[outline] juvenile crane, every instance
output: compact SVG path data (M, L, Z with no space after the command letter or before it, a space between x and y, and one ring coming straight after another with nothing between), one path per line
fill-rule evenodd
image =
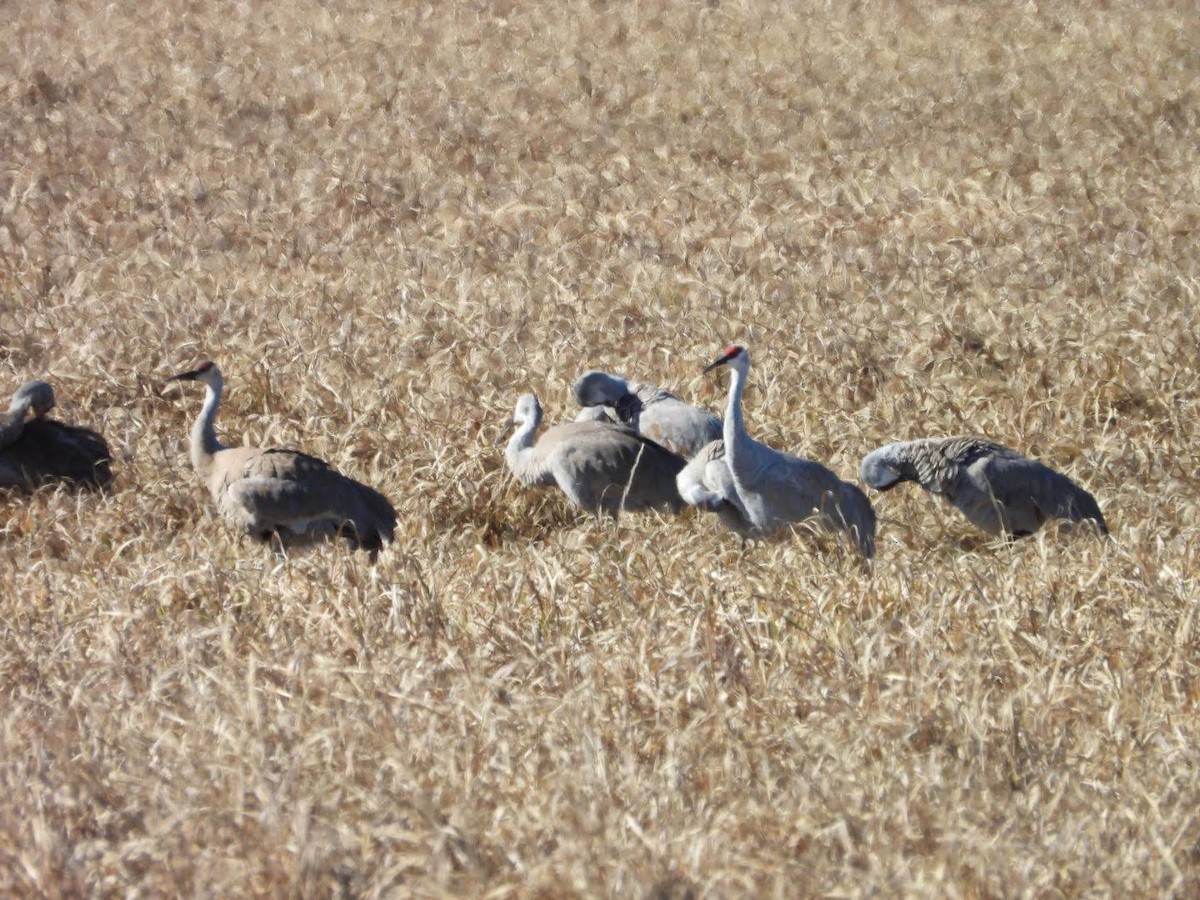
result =
M768 535L790 524L812 519L829 530L842 529L852 537L859 552L868 559L874 555L876 518L870 502L859 488L840 479L824 465L773 449L751 438L744 428L742 400L750 364L749 354L742 346L728 346L722 356L706 367L705 373L726 365L733 371L723 428L723 447L708 445L700 455L705 461L685 469L679 484L680 492L689 503L718 513L727 526L746 535Z
M1049 519L1092 520L1104 535L1109 530L1095 497L1066 476L1011 449L979 437L964 436L939 439L923 439L889 444L868 454L861 463L860 478L868 486L884 492L905 481L913 481L959 510L972 524L993 536L1003 535L1015 538L1033 534Z
M46 418L46 413L57 404L53 390L46 381L28 381L17 390L6 413L0 415L0 487L35 488L44 484L60 482L91 488L106 486L111 479L111 456L104 438L95 431Z
M667 508L677 513L682 506L675 479L684 466L684 459L624 425L591 421L562 423L549 428L535 444L534 437L542 421L543 413L536 394L526 393L519 398L508 427L516 426L517 430L508 443L505 456L508 469L524 485L558 485L575 507L598 516L604 511L615 516L622 510L635 511L653 508Z
M605 408L611 409L621 421L640 433L670 450L689 459L708 443L721 437L721 422L715 415L686 403L670 392L652 385L634 382L603 372L594 370L585 373L574 383L573 392L577 403L585 408L576 421L596 420Z
M190 456L193 467L210 492L223 519L235 529L266 543L274 539L283 547L342 535L352 547L366 549L373 555L395 536L396 513L383 494L336 471L323 460L295 450L276 448L226 447L219 442L214 428L223 392L222 374L216 364L207 360L194 369L171 377L165 383L200 380L206 387L205 402L190 432Z

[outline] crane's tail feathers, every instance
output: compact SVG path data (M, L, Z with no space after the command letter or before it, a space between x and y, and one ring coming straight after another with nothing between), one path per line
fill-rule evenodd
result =
M1106 536L1110 534L1106 521L1094 496L1082 488L1076 486L1071 498L1069 512L1067 517L1073 521L1089 520L1093 521L1100 532Z
M685 460L647 437L638 435L639 447L628 477L623 487L620 508L625 510L632 494L635 503L627 508L631 510L652 507L665 507L677 515L684 507L678 484L678 477L685 467Z
M355 526L358 533L358 545L364 549L375 551L381 549L384 542L391 543L394 539L397 517L394 507L382 493L358 482L359 497L366 514L359 517L362 521L355 521Z
M876 526L876 514L867 496L856 486L847 482L841 482L838 498L838 516L843 528L852 535L862 556L867 559L873 558L875 550Z

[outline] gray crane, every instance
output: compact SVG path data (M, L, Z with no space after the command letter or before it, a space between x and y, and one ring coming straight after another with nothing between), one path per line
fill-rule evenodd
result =
M535 444L534 437L542 421L543 413L536 394L526 393L519 398L508 427L518 427L506 447L505 458L509 469L523 485L558 485L575 507L598 516L604 511L615 516L622 510L635 511L653 508L666 508L678 513L682 506L675 479L686 463L682 458L623 424L610 424L594 421L560 423L546 430Z
M858 487L840 479L822 464L773 449L751 438L744 428L742 400L750 365L749 353L741 346L730 345L723 355L705 368L705 373L726 365L733 371L723 428L723 446L707 445L698 457L704 459L702 466L697 460L680 476L679 491L689 503L718 513L725 524L743 535L769 535L792 523L812 520L830 530L843 530L852 537L859 552L867 559L874 555L876 520L870 501Z
M369 550L373 558L385 541L392 542L397 519L392 505L381 493L336 471L325 461L295 450L279 448L227 447L219 442L214 428L223 392L222 374L216 364L207 360L192 370L170 377L165 383L200 380L206 387L205 402L190 432L190 456L193 467L214 498L220 516L235 529L264 542L278 541L280 548L342 535L352 547Z
M708 443L721 437L721 422L715 415L686 403L672 393L656 386L626 380L608 373L593 370L585 373L574 383L573 392L577 403L585 408L576 421L595 420L600 414L590 410L610 408L618 419L657 443L686 458L691 458Z
M103 487L111 481L111 454L103 437L95 431L47 418L45 414L57 404L54 391L47 382L38 380L24 383L14 394L7 413L0 414L0 487L31 489L50 483L64 483L90 488Z
M861 463L860 478L868 486L884 492L905 481L913 481L958 509L972 524L991 535L1015 538L1033 534L1049 519L1092 520L1102 534L1109 534L1107 525L1095 497L1066 476L1007 447L979 437L963 436L938 439L922 439L888 444L868 454Z

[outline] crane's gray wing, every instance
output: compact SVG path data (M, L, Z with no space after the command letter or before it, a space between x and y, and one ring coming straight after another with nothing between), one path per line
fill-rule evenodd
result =
M744 535L752 531L753 526L739 496L725 457L723 440L715 440L702 447L677 476L677 485L682 499L687 503L716 513L727 529Z
M615 513L623 509L632 511L662 506L678 511L682 505L675 479L686 463L683 459L624 425L607 425L594 422L560 424L547 431L537 447L544 450L545 465L559 486L578 507L594 512L603 510Z
M762 527L772 529L789 522L798 522L810 517L827 513L836 506L843 482L827 467L814 461L775 451L773 459L756 473L752 483L745 485L761 498L765 521Z
M1018 536L1034 533L1047 519L1060 518L1072 521L1093 520L1104 534L1108 532L1107 525L1094 497L1068 477L1037 461L1013 454L989 458L982 472L1004 522L1003 530Z
M677 486L681 497L687 504L715 511L737 494L724 459L724 441L713 441L706 445L690 460L677 477ZM721 469L725 477L721 478Z
M865 493L854 484L843 481L840 486L835 507L830 513L837 523L853 537L862 556L867 559L873 558L875 550L876 524L876 516L873 507Z

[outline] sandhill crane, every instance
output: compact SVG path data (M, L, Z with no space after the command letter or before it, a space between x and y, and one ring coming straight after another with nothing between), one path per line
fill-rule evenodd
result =
M873 557L876 525L875 514L868 499L859 488L839 478L824 465L773 449L752 439L745 430L742 411L742 399L750 364L749 354L742 346L728 346L722 356L706 367L705 372L727 365L733 371L723 428L723 447L706 446L701 455L706 461L680 476L680 492L690 503L719 513L726 525L746 535L768 535L791 523L812 519L827 529L842 529L852 536L860 553L867 558Z
M353 547L367 549L374 556L385 541L393 541L397 514L383 494L336 471L323 460L295 450L277 448L225 447L216 437L215 424L223 392L223 378L216 364L207 360L194 369L171 377L165 382L200 381L206 386L205 402L190 432L190 458L195 471L210 490L222 518L235 529L266 543L274 539L284 546L342 535Z
M616 515L622 510L634 511L663 506L677 513L682 506L676 485L676 477L685 465L683 459L624 425L595 422L565 422L549 428L535 444L534 437L542 420L543 412L535 393L526 393L519 398L508 427L518 426L505 451L507 467L521 483L527 485L557 484L577 508L599 516L602 511Z
M111 479L111 456L104 438L95 431L46 418L45 414L56 405L53 389L46 381L30 381L21 386L14 395L7 412L0 416L0 487L16 487L31 489L52 482L71 483L87 487L104 487Z
M989 534L1019 537L1034 533L1051 517L1073 521L1092 520L1104 535L1109 530L1095 498L1068 477L1007 447L978 437L962 436L940 439L924 439L888 444L868 454L861 463L860 478L866 485L884 492L905 481L913 481L958 509L972 524Z
M706 444L721 437L721 421L707 411L689 405L670 392L652 385L629 381L607 373L593 370L585 373L574 383L573 390L577 403L586 409L576 421L584 421L588 408L610 408L620 420L651 440L686 458L691 458Z

